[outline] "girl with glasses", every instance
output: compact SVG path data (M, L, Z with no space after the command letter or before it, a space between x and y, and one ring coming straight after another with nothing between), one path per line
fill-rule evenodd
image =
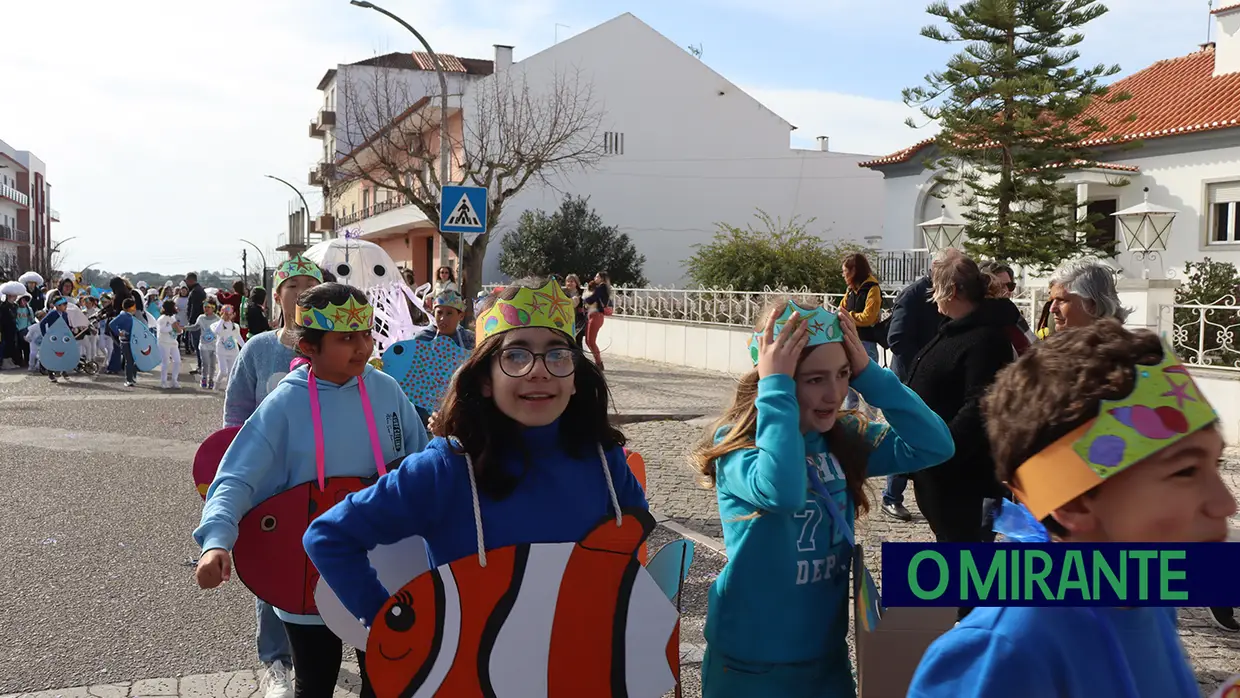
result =
M476 323L477 348L456 373L435 419L435 437L424 451L410 455L398 469L367 490L353 494L314 521L304 539L310 557L324 579L354 617L372 621L395 589L384 589L367 559L369 549L421 535L428 545L431 568L517 544L579 542L602 521L627 508L647 509L644 493L626 464L623 434L608 422L608 388L599 368L583 358L573 339L573 306L557 283L519 282L482 301Z

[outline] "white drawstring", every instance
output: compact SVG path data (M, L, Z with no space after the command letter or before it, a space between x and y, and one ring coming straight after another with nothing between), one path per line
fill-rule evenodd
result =
M620 506L609 467L605 452L601 444L597 444L597 449L601 460L606 482L613 507L615 512L617 527L623 526L623 520Z
M486 567L486 552L479 495L471 456L466 451L464 454L471 488L472 502L477 538L478 559L481 567ZM605 451L601 444L597 444L597 449L601 462L612 505L615 512L617 527L621 527L623 523L623 517Z
M484 540L480 503L472 459L466 451L465 457L471 490L473 507L477 538L478 558L481 567L486 567L486 550Z

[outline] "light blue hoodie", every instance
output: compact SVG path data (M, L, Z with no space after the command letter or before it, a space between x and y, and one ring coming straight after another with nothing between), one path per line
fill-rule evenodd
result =
M225 398L224 417L224 427L241 426L289 372L289 367L296 355L294 350L280 342L278 330L251 336L243 346L231 373Z
M811 489L809 474L812 467L851 527L855 512L841 467L819 432L801 433L796 384L792 378L782 374L765 377L758 382L756 447L733 452L717 460L717 496L729 561L711 587L705 634L710 651L750 664L782 664L834 660L840 665L841 685L851 684L847 659L850 546L831 516L827 503ZM887 423L864 422L852 413L841 416L842 425L858 432L871 448L866 475L872 477L914 472L943 462L955 454L952 438L946 424L892 373L872 362L851 383L869 405L881 409Z
M264 500L303 483L317 480L314 431L310 411L307 367L303 366L286 376L245 423L224 456L206 497L200 525L193 534L203 551L218 548L231 551L238 535L238 523L244 515ZM318 384L324 436L326 477L365 477L377 474L356 378L340 386L319 379ZM368 365L363 374L385 463L395 465L407 455L422 450L428 441L425 429L397 381ZM304 624L322 624L318 616L298 616L277 610L277 614L285 621Z

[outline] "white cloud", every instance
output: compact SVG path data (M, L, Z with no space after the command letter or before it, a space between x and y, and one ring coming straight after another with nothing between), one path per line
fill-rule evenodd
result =
M911 116L920 124L926 120L915 111L898 102L822 90L745 87L745 91L797 127L793 134L793 144L799 147L816 147L817 136L829 136L831 151L873 155L884 155L901 149L915 142L934 135L936 128L911 129L903 123Z

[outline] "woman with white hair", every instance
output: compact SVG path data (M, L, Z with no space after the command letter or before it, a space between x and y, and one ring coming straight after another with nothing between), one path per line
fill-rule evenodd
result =
M1084 258L1065 263L1056 269L1050 280L1050 311L1053 318L1055 331L1088 325L1101 318L1114 318L1124 323L1131 311L1121 305L1115 282L1116 270L1097 258Z

